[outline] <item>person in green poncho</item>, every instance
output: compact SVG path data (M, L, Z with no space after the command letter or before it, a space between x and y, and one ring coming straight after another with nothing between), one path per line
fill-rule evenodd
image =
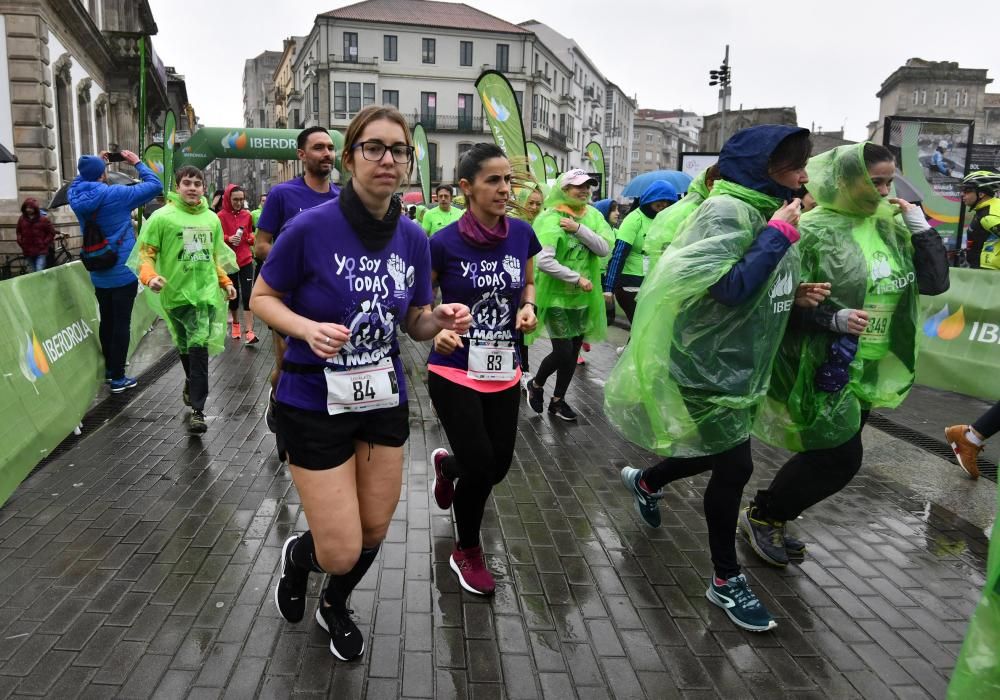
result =
M645 252L649 259L649 270L653 270L668 245L672 242L681 226L709 195L715 181L719 176L718 164L714 164L696 176L689 186L687 194L675 204L657 214L645 236Z
M422 226L429 237L434 235L437 231L459 220L465 211L452 205L452 190L450 186L444 185L439 185L435 192L437 199L437 207L427 210L420 221Z
M558 187L553 187L546 201L546 210L536 217L533 226L543 249L537 256L536 298L539 327L544 327L552 342L552 351L542 362L527 388L529 406L538 414L544 408L544 384L552 374L556 374L556 384L548 408L550 414L566 421L576 421L577 415L564 398L572 380L578 356L584 341L595 342L604 338L607 328L603 295L594 281L599 279L601 258L609 254L614 235L601 213L589 204L591 188L599 183L581 169L572 169L562 175ZM538 331L525 337L529 346L538 335Z
M735 536L743 489L753 471L749 432L756 407L766 394L772 364L793 303L818 303L823 288L798 288L797 224L800 204L794 193L807 181L805 167L811 148L808 129L766 124L738 131L723 147L719 162L721 176L708 198L687 221L640 291L630 342L605 385L605 412L611 422L628 440L667 458L645 471L626 465L620 476L647 526L660 526L659 501L667 484L708 471L712 473L704 493L704 509L714 573L705 594L709 601L721 608L737 626L752 631L770 630L777 625L750 587L736 557Z
M142 284L156 294L149 302L165 320L181 359L186 378L183 391L184 403L192 408L187 424L190 432L198 434L208 431L204 411L208 391L208 356L223 351L226 328L227 302L236 298L236 290L227 273L238 270L234 252L225 244L219 218L210 210L204 197L203 174L194 166L184 166L175 172L177 191L168 193L168 204L155 212L146 223L128 264L135 271Z
M250 212L251 214L253 225L256 230L258 220L262 213L267 197L267 193L262 194L259 200L259 206L255 209Z
M889 196L896 169L892 152L871 142L842 146L812 158L808 163L809 189L819 206L801 218L801 277L811 282L834 282L830 298L811 310L796 309L775 363L770 389L755 423L754 435L763 441L797 452L740 515L739 527L757 554L767 563L781 567L804 554L805 545L787 535L784 524L845 487L859 470L863 455L861 432L871 408L899 406L913 384L918 342L918 295L937 295L949 287L946 251L938 233L931 228L919 207Z

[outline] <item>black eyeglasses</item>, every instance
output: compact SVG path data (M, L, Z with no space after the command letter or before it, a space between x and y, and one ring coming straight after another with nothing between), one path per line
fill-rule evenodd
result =
M407 164L411 162L414 154L414 147L404 144L395 144L388 146L379 141L366 141L354 145L352 149L361 149L363 158L368 161L377 162L382 160L387 150L390 151L394 162L402 164Z

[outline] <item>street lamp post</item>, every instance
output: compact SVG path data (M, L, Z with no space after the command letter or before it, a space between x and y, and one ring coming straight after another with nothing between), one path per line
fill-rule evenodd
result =
M720 105L721 137L717 146L720 151L726 139L726 113L729 106L731 78L731 73L729 61L729 45L727 44L725 48L725 53L723 62L718 70L710 70L710 86L720 85L719 95Z

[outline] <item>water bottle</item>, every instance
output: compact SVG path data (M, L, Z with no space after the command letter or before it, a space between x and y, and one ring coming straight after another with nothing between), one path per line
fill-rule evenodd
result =
M236 240L233 246L238 246L242 240L244 229L242 226L237 228L235 235Z

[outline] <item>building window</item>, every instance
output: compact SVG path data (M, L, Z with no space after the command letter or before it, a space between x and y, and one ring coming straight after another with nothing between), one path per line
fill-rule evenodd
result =
M940 90L935 90L934 97L934 106L939 106L940 98Z
M383 39L383 59L386 61L398 61L398 41L396 35L384 35Z
M382 104L394 106L398 109L399 105L399 90L382 90Z
M436 63L436 40L432 38L422 38L422 63L427 64L432 64Z
M646 133L646 142L649 143L653 143L654 139L654 134L650 133Z
M420 120L426 128L432 129L436 127L436 92L421 92L421 105Z
M924 89L925 90L921 90L921 104L926 106L927 102L927 91Z
M63 179L68 181L73 179L76 174L76 166L75 143L73 123L73 108L69 57L58 60L53 70L55 81L56 119L58 130L58 139L61 173Z
M645 154L645 161L648 163L652 162L653 158L653 152L651 151L646 151Z
M108 138L107 101L106 95L102 95L98 97L96 108L96 137L99 148L104 148L110 139Z
M539 60L539 56L536 52L536 54L534 54L533 63L533 68L534 72L538 72Z
M460 66L473 66L473 42L469 41L460 41Z
M361 84L359 83L352 82L348 84L348 111L353 114L361 110Z
M314 84L312 87L312 110L314 114L319 114L319 94L318 85Z
M472 123L473 95L459 93L457 100L458 129L462 130L472 130Z
M473 144L465 142L457 144L457 154L456 163L460 163L463 156L471 149ZM454 178L457 182L457 171Z
M967 90L963 90L963 99L962 106L967 108L968 104L968 94Z
M436 180L440 181L441 177L437 171L438 155L438 144L434 142L428 142L428 158L432 180Z
M375 103L375 83L362 83L363 93L363 106L368 106Z
M915 106L919 104L919 91L918 89L914 89L912 99L912 104Z
M507 72L509 69L509 44L497 44L496 49L496 70L502 72Z
M334 83L334 91L333 110L337 119L342 119L346 118L347 108L347 83L338 81Z
M90 79L88 78L81 82L78 88L78 101L77 99L81 154L82 153L90 154L95 152L93 145L93 125L91 114Z
M523 115L523 95L524 95L523 91L516 90L514 93L516 101L519 110Z
M354 32L344 32L343 35L344 57L344 61L349 62L357 62L358 58L358 34Z
M631 159L634 160L638 160L639 158L639 151L634 149L631 153Z
M946 90L942 90L942 106L947 107L948 105L948 91Z
M334 119L350 119L363 107L375 103L375 83L346 82L336 81L334 85L334 94L333 105ZM388 91L383 91L383 103L385 100L385 96ZM398 91L395 96L398 102Z

